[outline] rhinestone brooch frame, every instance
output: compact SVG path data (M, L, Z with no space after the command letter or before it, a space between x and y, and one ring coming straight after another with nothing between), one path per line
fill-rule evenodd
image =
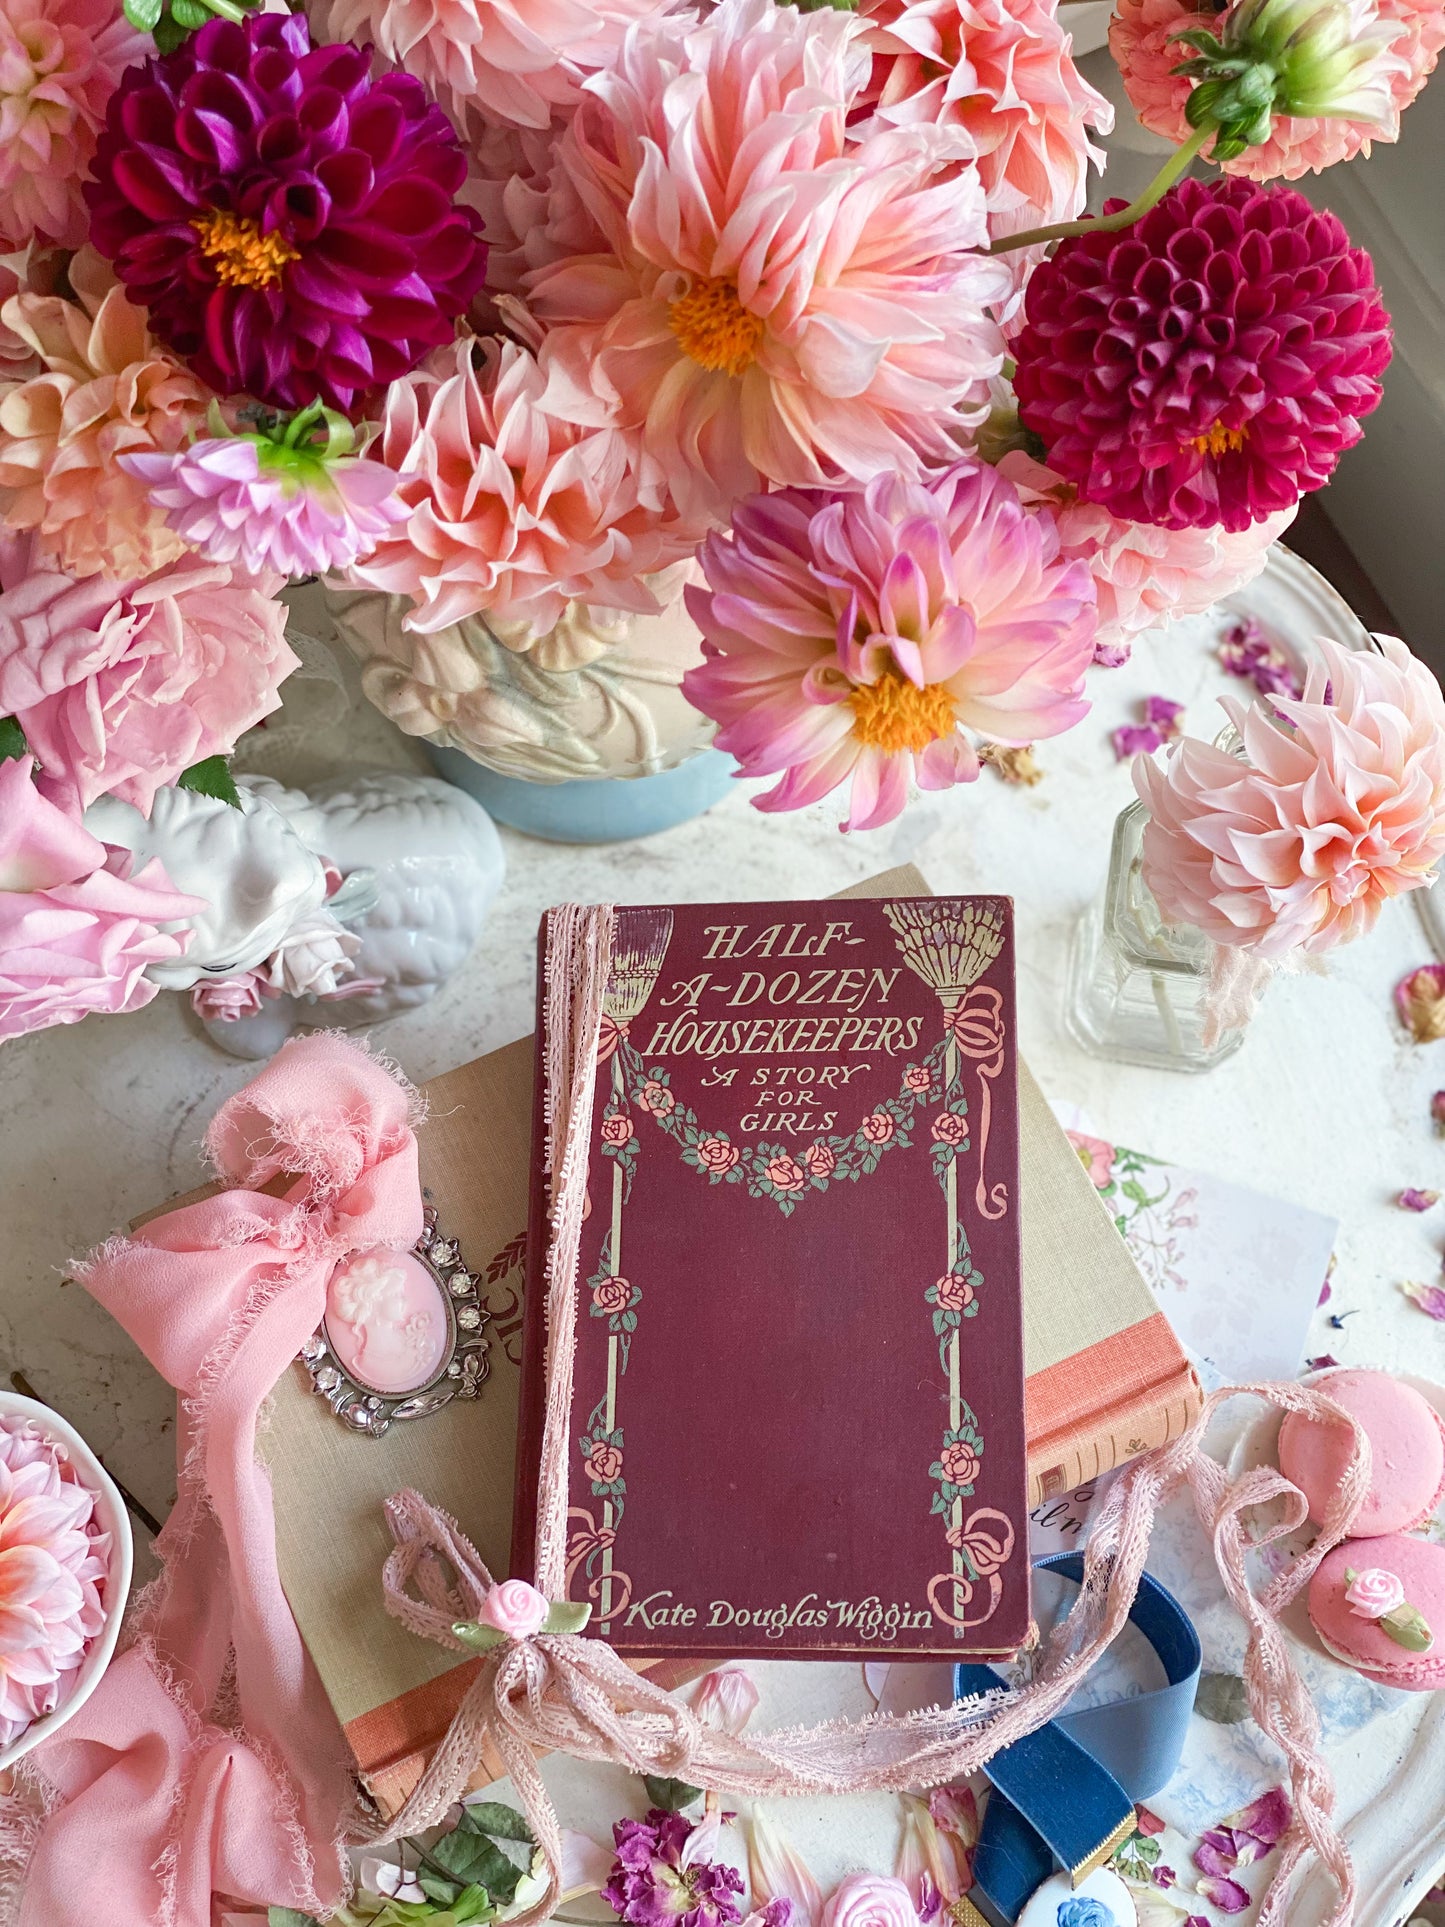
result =
M299 1360L308 1373L311 1386L349 1430L363 1436L382 1438L394 1421L426 1417L457 1398L476 1399L489 1372L489 1313L481 1303L479 1281L464 1264L456 1240L442 1235L434 1207L425 1210L424 1230L411 1252L436 1281L447 1311L447 1346L439 1369L424 1385L397 1395L382 1394L353 1377L342 1365L328 1341L324 1325L302 1345Z

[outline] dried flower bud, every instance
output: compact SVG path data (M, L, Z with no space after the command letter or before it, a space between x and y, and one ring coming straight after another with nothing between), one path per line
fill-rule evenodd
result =
M1396 986L1395 998L1400 1017L1416 1043L1426 1043L1445 1037L1445 964L1436 963L1422 966L1407 974Z

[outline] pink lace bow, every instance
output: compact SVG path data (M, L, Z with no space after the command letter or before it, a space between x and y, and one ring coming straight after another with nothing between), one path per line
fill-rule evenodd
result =
M83 1710L31 1758L50 1817L40 1826L18 1910L21 1927L104 1920L108 1927L211 1927L213 1897L328 1912L348 1887L341 1842L354 1814L345 1743L286 1604L277 1569L271 1486L255 1450L261 1404L322 1319L328 1277L338 1261L358 1248L409 1248L423 1228L411 1092L353 1043L319 1034L292 1042L214 1118L206 1144L220 1176L234 1187L174 1210L100 1249L78 1275L179 1392L177 1501L155 1548L164 1569L136 1606L126 1647ZM260 1189L292 1173L280 1196Z

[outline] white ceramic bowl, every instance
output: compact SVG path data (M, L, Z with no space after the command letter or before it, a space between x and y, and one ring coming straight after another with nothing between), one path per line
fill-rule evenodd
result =
M115 1650L131 1580L133 1561L133 1535L127 1510L114 1483L84 1439L62 1417L38 1401L8 1392L0 1392L0 1418L30 1419L51 1438L64 1447L82 1482L95 1493L98 1517L111 1538L110 1567L105 1590L106 1619L103 1627L86 1654L71 1692L55 1711L37 1720L0 1753L0 1771L9 1767L54 1733L82 1707L101 1678Z

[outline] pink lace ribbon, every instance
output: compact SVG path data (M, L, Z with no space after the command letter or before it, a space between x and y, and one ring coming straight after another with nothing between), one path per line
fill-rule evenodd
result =
M31 1758L49 1816L40 1824L17 1914L22 1927L63 1927L89 1920L115 1927L211 1927L213 1895L325 1913L348 1889L341 1839L356 1817L346 1745L285 1601L277 1568L271 1486L255 1450L261 1404L322 1319L327 1281L337 1261L359 1248L409 1248L423 1229L412 1092L355 1045L331 1035L295 1040L216 1115L206 1143L219 1174L234 1187L173 1211L102 1247L77 1274L179 1392L177 1502L154 1548L164 1569L134 1608L127 1645L84 1708ZM300 1172L279 1197L259 1188ZM12 1811L9 1838L18 1846L26 1829Z
M560 1829L535 1759L541 1749L681 1778L733 1797L914 1790L970 1775L999 1750L1053 1718L1128 1620L1160 1501L1186 1480L1232 1599L1250 1627L1244 1676L1255 1719L1287 1755L1295 1815L1258 1917L1262 1927L1283 1927L1286 1888L1306 1855L1316 1853L1334 1877L1338 1899L1325 1927L1347 1927L1353 1917L1354 1873L1331 1817L1334 1786L1318 1751L1319 1725L1276 1619L1348 1528L1369 1481L1369 1444L1354 1421L1320 1391L1272 1383L1216 1393L1189 1432L1130 1465L1113 1485L1085 1550L1078 1600L1042 1647L1031 1683L1021 1689L910 1715L734 1736L699 1724L685 1708L629 1669L602 1640L574 1634L512 1640L488 1653L450 1731L392 1831L399 1834L436 1822L461 1790L489 1739L509 1772L549 1868L548 1890L513 1926L530 1927L548 1917L560 1891ZM547 1345L546 1418L539 1488L536 1585L550 1599L565 1597L568 1500L566 1447L575 1342L576 1281L596 1065L613 921L611 909L566 905L553 912L548 942L544 1055L551 1236L545 1280ZM1304 1520L1304 1497L1275 1471L1253 1471L1234 1484L1203 1449L1204 1430L1218 1405L1239 1392L1350 1427L1354 1444L1349 1470L1314 1545L1257 1596L1248 1582L1245 1512L1283 1498L1284 1515L1253 1540L1265 1545ZM462 1650L451 1625L474 1616L493 1577L453 1522L412 1492L390 1502L396 1547L383 1580L388 1608L416 1632Z

